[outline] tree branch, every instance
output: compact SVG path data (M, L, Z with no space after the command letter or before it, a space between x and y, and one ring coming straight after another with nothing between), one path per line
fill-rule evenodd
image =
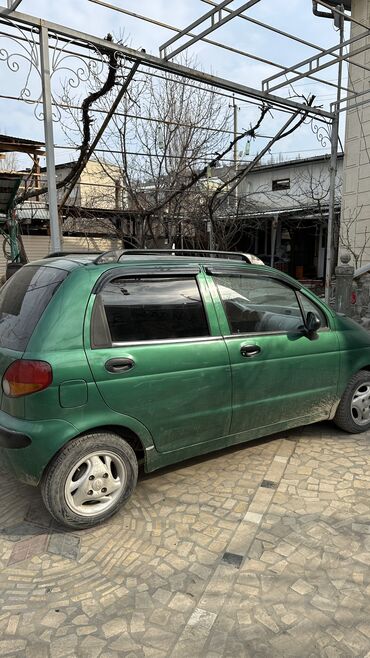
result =
M107 56L108 72L106 80L100 89L89 94L84 100L82 104L82 140L79 148L80 152L79 157L65 178L57 183L56 187L59 189L75 182L79 175L80 169L88 151L91 138L91 132L90 127L93 121L89 114L91 106L99 99L106 95L115 86L118 67L117 56L115 51L100 49L102 56ZM17 205L30 198L48 193L48 188L46 184L45 186L39 189L26 192L16 198L15 202ZM113 41L112 37L109 33L106 38L107 41Z

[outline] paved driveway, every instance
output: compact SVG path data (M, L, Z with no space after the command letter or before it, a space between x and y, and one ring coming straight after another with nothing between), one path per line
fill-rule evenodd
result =
M370 436L347 436L326 423L280 435L174 467L142 478L131 502L106 524L94 530L66 533L53 526L36 490L19 484L4 474L0 480L1 507L0 512L0 655L41 658L74 656L90 658L151 657L232 658L370 656Z

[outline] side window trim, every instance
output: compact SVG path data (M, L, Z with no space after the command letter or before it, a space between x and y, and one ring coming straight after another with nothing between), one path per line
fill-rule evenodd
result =
M249 271L244 269L238 268L226 268L207 266L205 272L212 276L224 276L231 275L229 276L241 275L247 278L252 278L267 279L272 280L281 284L293 290L299 291L303 288L299 282L291 281L286 281L286 280L268 272L262 272L257 270L253 271Z
M219 341L222 336L198 336L200 337L186 338L155 339L150 340L126 341L116 341L111 343L111 348L124 347L128 347L150 345L175 344L207 342L212 342Z
M202 291L202 287L198 279L198 275L202 273L199 268L192 267L186 270L179 271L174 268L165 272L151 271L129 272L120 268L120 273L118 274L116 268L114 274L108 277L100 278L97 283L101 282L98 288L95 283L95 298L91 314L90 337L90 341L91 349L102 349L138 345L153 345L157 344L206 342L219 340L221 336L216 336L212 335L207 309L207 304ZM189 337L179 337L130 340L118 341L113 339L109 325L102 296L105 286L119 279L126 279L137 280L145 278L154 281L171 278L179 279L180 281L185 277L192 281L198 290L200 302L202 307L205 324L208 334Z
M99 277L94 286L92 292L94 294L99 294L106 284L110 283L116 279L123 278L139 278L147 276L157 278L165 278L171 276L185 277L188 276L197 276L200 272L200 268L196 266L192 266L187 268L182 269L171 266L163 267L165 266L145 268L140 267L135 269L119 266L121 267L115 267L105 272Z

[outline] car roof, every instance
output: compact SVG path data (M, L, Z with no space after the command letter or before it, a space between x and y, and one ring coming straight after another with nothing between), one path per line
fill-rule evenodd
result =
M251 272L268 274L276 276L282 280L293 285L297 288L302 288L301 284L285 273L275 269L260 262L256 263L247 263L247 257L255 258L255 257L237 252L209 252L213 255L205 255L206 251L197 252L190 250L190 255L182 255L186 252L176 253L171 250L138 250L117 251L112 252L93 252L59 253L31 263L28 265L49 266L70 271L84 266L90 269L98 269L101 273L111 269L131 267L139 265L147 267L160 266L170 267L175 269L193 265L202 265L214 269L222 267L223 270L241 268ZM226 257L216 256L217 253L227 253ZM113 253L117 255L115 259ZM105 256L107 260L103 261Z

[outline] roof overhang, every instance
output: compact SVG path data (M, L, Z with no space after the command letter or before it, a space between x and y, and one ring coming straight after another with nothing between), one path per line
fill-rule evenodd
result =
M41 156L45 155L45 144L41 142L5 135L0 134L0 153L19 152L25 153L36 156Z

